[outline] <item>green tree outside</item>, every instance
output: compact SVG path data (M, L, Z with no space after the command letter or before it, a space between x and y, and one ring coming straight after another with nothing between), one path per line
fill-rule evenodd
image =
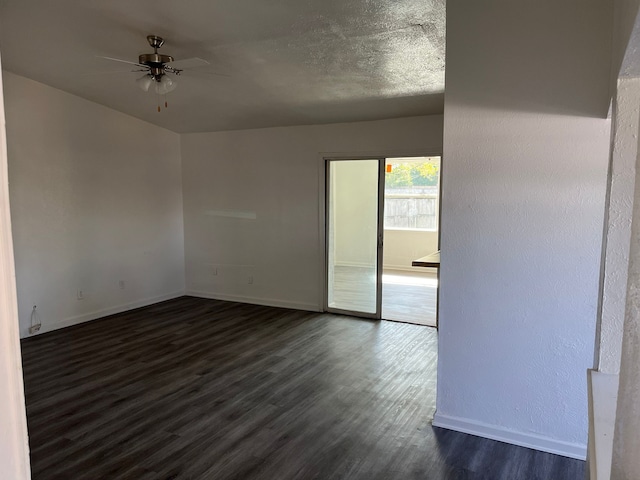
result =
M425 162L419 163L411 162L409 163L400 163L392 165L392 171L386 173L385 180L386 186L391 188L396 187L425 186L435 186L438 184L439 168L439 164L435 162Z

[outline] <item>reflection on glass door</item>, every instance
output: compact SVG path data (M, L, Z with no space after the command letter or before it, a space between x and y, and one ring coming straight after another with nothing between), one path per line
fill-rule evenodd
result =
M380 234L382 220L379 211L382 165L381 159L364 160L327 160L327 306L327 310L331 311L355 313L376 318L380 318L380 285L381 275L380 271L382 238Z

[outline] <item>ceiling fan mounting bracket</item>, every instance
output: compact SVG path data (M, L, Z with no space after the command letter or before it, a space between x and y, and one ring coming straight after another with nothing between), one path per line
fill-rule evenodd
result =
M150 74L155 79L159 81L162 76L167 72L179 75L182 70L173 68L166 64L173 62L174 58L171 56L158 53L158 49L164 44L164 40L162 37L154 35L148 35L147 38L148 42L153 49L154 47L154 53L139 55L139 64L143 65L149 68Z
M154 48L155 53L157 53L157 49L161 47L164 43L164 39L162 37L154 35L148 35L147 38L148 42L152 48Z

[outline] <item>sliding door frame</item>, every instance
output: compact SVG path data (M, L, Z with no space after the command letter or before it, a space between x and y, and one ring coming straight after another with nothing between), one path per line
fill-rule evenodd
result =
M327 160L371 160L404 157L424 157L439 156L441 160L440 170L439 207L440 213L439 217L438 248L440 248L443 191L442 184L443 171L446 167L442 147L423 149L405 149L349 152L351 151L322 151L318 153L317 161L318 171L318 244L319 248L318 271L318 311L327 311L327 284L328 280L327 275L327 226L326 222L327 216L326 206L327 198ZM439 325L440 289L440 268L437 272L438 285L437 292L436 320Z
M322 203L324 207L323 219L324 223L323 242L324 246L323 279L323 310L332 313L349 315L380 320L382 313L382 285L383 263L384 225L384 190L386 157L377 155L373 156L365 156L360 155L356 156L323 157L324 181L324 199ZM377 211L376 254L376 309L375 313L362 312L354 310L336 308L329 306L328 284L329 254L329 243L328 238L330 221L329 217L330 211L329 205L330 199L330 166L332 162L351 161L366 161L378 161L378 173L377 196L378 200Z

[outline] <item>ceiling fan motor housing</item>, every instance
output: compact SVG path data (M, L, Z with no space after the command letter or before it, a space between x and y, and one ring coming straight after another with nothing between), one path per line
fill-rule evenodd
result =
M139 63L148 66L152 75L157 77L165 73L164 70L164 64L172 62L174 60L172 56L154 53L152 54L143 54L139 56Z
M153 35L148 35L147 39L149 43L154 49L154 53L139 55L139 63L149 67L151 75L157 78L164 74L164 64L175 61L173 57L168 55L159 54L157 50L164 44L164 39L161 37Z
M175 60L172 56L155 53L145 54L139 55L139 63L147 65L152 66L152 64L160 64L173 62Z

